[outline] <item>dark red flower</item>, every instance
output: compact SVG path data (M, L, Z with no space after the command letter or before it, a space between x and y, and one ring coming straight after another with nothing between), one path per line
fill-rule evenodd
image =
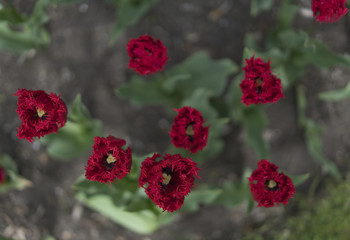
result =
M170 136L172 140L172 144L179 148L184 148L189 150L193 153L195 153L199 150L201 150L206 146L208 137L209 127L202 127L205 121L203 118L201 113L197 110L193 108L189 107L183 107L180 109L173 109L179 113L175 118L172 127L171 132L169 132Z
M278 205L281 203L288 204L288 199L291 198L295 191L294 185L292 181L289 177L282 173L277 172L278 167L267 160L260 160L258 164L258 169L254 171L249 179L250 183L250 189L253 196L254 200L258 202L258 206L273 207L275 203Z
M18 96L18 107L16 111L23 124L18 128L18 133L17 135L19 139L23 138L32 143L35 136L39 138L51 133L55 132L57 133L58 129L64 126L66 122L67 118L67 109L65 104L60 98L60 96L53 93L48 94L44 91L40 90L35 90L37 91L22 89L18 89L18 91L13 95Z
M139 180L139 187L145 188L145 192L153 202L165 211L172 212L180 209L184 202L185 196L191 192L191 188L194 184L194 175L199 179L197 164L188 158L184 158L179 154L174 155L166 154L161 160L157 161L155 159L162 157L160 154L154 154L151 158L147 157L142 163L141 170L141 174Z
M254 55L251 59L246 59L247 64L243 69L245 72L245 77L240 86L243 94L241 100L245 105L256 104L261 103L263 104L276 102L278 100L283 97L281 82L281 80L274 76L271 72L270 62L264 63L260 58L254 59Z
M130 172L131 165L132 161L132 153L130 147L125 150L121 148L126 144L125 140L113 137L114 136L108 136L107 138L99 137L94 137L93 153L90 157L87 165L85 168L86 172L85 175L88 180L101 182L106 183L115 181L116 178L121 179Z
M128 56L130 56L129 67L139 73L143 75L152 74L159 70L162 70L168 60L167 51L163 44L160 40L154 40L151 36L143 35L136 39L131 39L127 45Z
M338 20L348 12L348 10L345 6L345 4L346 0L312 0L312 7L313 15L316 16L316 21L321 22L329 23L338 21Z
M4 168L0 166L0 184L3 184L5 182L6 178L7 177L6 172Z

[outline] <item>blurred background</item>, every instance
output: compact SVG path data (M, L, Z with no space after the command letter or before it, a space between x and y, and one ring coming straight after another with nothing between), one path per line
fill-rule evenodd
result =
M0 155L8 154L16 164L20 175L31 182L31 186L22 190L6 191L0 195L0 235L13 240L34 239L54 239L71 240L104 239L118 240L131 239L153 240L167 239L171 240L184 239L348 239L350 226L350 190L348 180L350 145L349 121L350 117L348 91L337 101L323 101L319 96L320 92L344 88L349 81L350 61L339 65L336 58L329 57L334 63L325 66L315 66L308 62L293 60L293 64L305 66L305 71L296 77L299 84L284 90L285 97L278 102L265 107L267 123L262 132L262 138L269 146L269 158L285 172L292 175L310 174L309 178L297 188L297 192L289 205L270 208L255 208L247 214L247 201L231 207L215 204L200 205L197 211L177 213L173 222L148 235L139 234L122 227L105 216L86 207L74 197L72 185L83 172L90 153L90 149L69 161L59 161L48 155L46 145L38 140L32 144L24 140L18 140L16 134L20 121L16 112L17 97L13 96L18 88L39 89L60 94L63 100L70 106L78 93L93 118L103 122L103 133L126 139L135 154L143 155L153 152L165 152L170 142L168 135L174 116L168 116L166 105L136 106L115 94L115 89L127 82L135 73L129 69L126 45L130 39L146 34L161 40L168 49L169 61L165 67L165 71L180 63L198 51L206 51L214 60L228 58L240 68L245 54L245 46L253 46L246 36L250 35L260 49L269 49L270 31L280 26L282 1L262 0L161 0L152 2L142 10L123 7L121 1L90 0L74 1L39 1L42 5L38 7L37 0L1 0L1 5L8 10L10 5L21 15L30 17L29 23L16 27L22 20L11 14L10 30L5 21L7 16L3 11L0 17ZM260 158L245 142L244 126L231 120L222 131L225 145L220 153L201 164L201 178L204 183L221 185L225 182L240 180L246 168L255 169ZM289 3L297 6L295 19L289 27L297 32L299 28L309 33L312 38L319 40L334 53L343 56L349 53L350 39L349 14L334 24L314 24L310 0L296 0ZM306 131L300 120L300 87L308 105L303 109L306 116L324 127L320 134ZM328 165L315 161L315 147L318 143L324 157L339 167L339 174L329 175ZM228 76L227 84L221 98L229 98L232 80L240 74L236 72ZM11 35L13 31L26 33L27 28L38 33L33 38ZM314 146L306 136L313 136ZM134 23L118 25L118 21ZM281 78L285 77L277 70L273 69ZM131 20L134 13L139 19ZM293 37L286 40L293 43Z

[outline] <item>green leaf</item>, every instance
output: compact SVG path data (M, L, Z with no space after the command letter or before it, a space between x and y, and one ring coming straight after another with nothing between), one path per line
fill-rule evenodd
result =
M133 76L130 82L119 87L115 90L117 95L121 97L129 100L132 104L137 105L147 105L162 104L166 104L172 107L179 105L180 100L178 95L166 90L162 88L165 80L162 76L158 76L153 79L149 82L142 78L137 76Z
M285 67L284 65L280 64L281 65L277 65L274 69L274 71L277 77L281 79L281 82L284 90L285 90L292 86L294 79L289 79L289 78L286 72Z
M332 176L338 179L342 176L341 175L336 165L325 157L322 152L323 146L321 139L322 130L323 130L321 126L317 124L310 120L311 121L307 121L306 132L306 139L308 151L315 160L327 169Z
M116 89L116 94L131 101L134 105L146 105L164 104L174 108L180 107L183 101L189 99L194 99L193 95L198 88L206 89L201 93L197 92L196 95L197 98L206 96L203 92L207 92L211 91L211 96L216 96L222 93L226 84L227 76L237 71L237 67L230 59L212 60L206 52L198 52L171 69L164 75L157 74L152 81L148 82L140 77L134 76L129 83L123 85Z
M240 84L244 77L242 72L234 78L227 95L227 104L229 107L230 111L230 115L235 122L241 122L243 118L243 111L245 107L241 102L242 92L240 88Z
M238 71L238 66L229 59L212 60L209 55L205 52L197 52L170 70L166 74L167 78L166 82L172 80L171 76L177 76L182 75L191 76L178 82L176 88L183 94L183 98L189 98L197 88L204 88L208 89L212 91L214 95L220 95L223 91L227 81L227 77L232 74Z
M321 68L329 68L334 67L340 65L350 68L350 58L349 56L345 56L338 54L332 52L324 43L317 39L310 39L308 37L304 43L305 48L308 50L304 55L303 57L299 59L299 64L302 65L309 63Z
M141 211L147 209L158 211L154 209L156 209L156 205L149 199L145 192L143 188L139 188L135 194L134 194L130 203L126 206L125 210L129 212L136 212Z
M42 240L55 240L55 238L51 236L47 236L41 239Z
M33 11L28 20L28 24L33 33L33 34L37 34L42 28L44 24L48 22L49 18L48 14L46 13L46 9L49 5L50 4L50 0L38 0L35 5Z
M248 183L246 182L239 182L241 181L235 182L228 181L223 184L222 189L222 194L219 195L215 202L217 204L222 205L229 208L233 208L243 203L248 201L251 195Z
M325 92L319 93L319 98L326 101L337 101L345 99L350 97L350 81L344 88L336 90L333 90Z
M279 22L278 20L279 25L279 29L283 29L290 28L290 27L299 8L299 7L293 4L292 5L290 0L284 0L280 2L282 3L281 4L279 12Z
M301 30L297 31L290 29L285 30L273 33L270 37L269 44L270 48L267 52L263 53L263 57L270 58L273 65L273 71L278 71L283 74L287 81L282 80L285 88L288 88L294 84L296 80L304 75L307 67L312 64L314 66L326 69L340 65L350 67L350 57L334 53L322 42L316 39L309 38L307 33Z
M133 200L137 194L138 188L137 189L138 183L138 179L131 179L128 175L121 180L117 180L114 183L110 184L87 180L83 174L78 179L73 186L73 189L78 192L82 192L88 198L98 195L106 195L110 196L114 203L116 205L124 208L129 205Z
M251 3L251 10L250 14L253 16L257 16L260 12L265 11L271 9L274 3L274 0L252 0Z
M2 237L4 236L0 236L0 240L11 240L13 239Z
M186 197L183 205L181 208L181 212L193 212L198 210L201 204L202 205L208 205L213 203L222 192L224 190L218 189L209 189L207 186L201 185L199 189L192 190L190 194Z
M143 155L141 156L133 153L132 156L132 164L129 176L132 178L137 179L137 181L138 181L141 169L140 168L143 161L148 157L152 157L154 153L146 154L148 155Z
M6 22L0 22L0 49L6 50L21 54L28 51L32 49L41 49L45 47L49 44L50 39L48 34L43 25L47 22L49 18L45 11L49 3L49 0L38 0L35 5L32 14L22 22L20 20L19 24L12 26Z
M217 120L217 115L218 115L216 111L210 104L210 99L213 95L213 91L203 88L199 88L195 90L191 96L187 98L181 103L181 107L185 106L189 106L195 108L202 113L202 115L204 118L207 124L211 124L216 118Z
M28 28L24 28L24 30L20 32L16 32L11 29L6 22L0 22L0 49L11 51L17 53L23 53L29 50L34 49L41 49L47 46L49 42L49 37L46 31L42 29L37 35L33 35Z
M13 7L7 8L2 8L0 4L0 21L6 21L9 23L14 24L18 24L24 22L25 20Z
M223 185L222 190L223 188L222 194L219 195L215 202L216 203L231 208L235 207L238 205L248 201L252 201L252 199L249 187L248 177L250 177L252 172L252 170L248 168L246 168L243 172L242 176L240 180L235 182L230 181L226 181ZM248 210L247 208L248 211L251 203L248 202ZM253 204L254 206L254 201Z
M191 75L189 74L181 74L177 75L171 76L164 82L163 86L165 90L170 91L174 91L175 88L177 84L181 81L182 81L190 79Z
M58 134L54 133L46 136L41 139L41 143L48 144L47 151L50 156L57 159L62 160L67 160L79 157L92 147L94 136L102 136L102 124L100 120L92 119L85 105L82 103L80 94L78 94L69 110L68 119L65 126L59 129Z
M88 110L84 104L82 103L81 94L77 94L77 95L72 104L69 110L69 119L75 122L88 122L91 118L90 114Z
M149 9L153 7L159 0L114 0L110 2L115 5L117 9L116 23L113 30L112 35L111 41L114 42L123 32L126 28L137 23L146 13Z
M149 234L155 231L162 226L166 225L172 222L175 214L163 213L158 215L150 210L146 210L131 212L126 211L121 207L116 206L113 201L109 195L95 195L87 198L85 194L79 191L75 196L76 198L87 206L96 211L102 214L107 217L113 221L130 230L140 234Z
M16 164L15 163L10 156L9 156L5 154L0 156L0 166L4 168L6 173L7 178L6 179L4 183L0 184L0 193L6 192L12 189L22 190L24 188L32 186L32 183L28 180L20 176L19 176Z
M269 147L267 142L263 138L263 131L267 124L267 118L264 112L261 107L254 106L248 107L243 111L242 123L244 128L245 134L245 140L247 145L254 149L260 159L264 159L269 157Z
M301 175L296 176L292 176L287 174L292 180L293 184L296 186L298 186L305 182L310 176L310 173L306 173Z
M300 126L304 128L307 147L310 154L319 164L327 169L331 175L337 179L341 178L341 175L336 165L325 157L322 152L323 147L321 139L321 135L323 131L322 126L316 123L310 119L305 116L306 106L306 99L305 94L303 88L299 85L296 90L297 98L297 105L298 109L299 121Z
M65 126L58 131L58 134L53 134L45 136L43 141L48 142L49 144L47 151L50 156L59 160L67 160L79 157L92 147L94 136L102 136L102 123L98 120L91 120L90 125L83 125L80 123L75 123L68 120Z

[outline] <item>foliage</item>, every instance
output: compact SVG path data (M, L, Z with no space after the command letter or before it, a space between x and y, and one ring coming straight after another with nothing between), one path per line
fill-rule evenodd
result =
M138 176L140 173L140 167L142 160L147 156L135 156L134 153L131 173L116 183L110 185L98 182L88 181L83 175L77 180L73 187L76 190L75 197L87 206L99 212L119 224L133 231L143 234L147 234L153 232L162 225L168 223L173 218L172 214L160 214L163 212L158 208L156 207L146 195L142 188L138 189Z
M50 1L48 0L38 0L36 3L32 13L30 16L20 15L11 4L6 8L0 4L0 49L2 49L17 53L24 53L32 49L41 49L45 47L49 44L50 39L47 31L45 30L44 25L49 19L48 15L45 12L46 7L49 5Z
M350 81L344 88L336 90L333 90L325 92L319 94L319 98L326 101L339 101L350 97Z
M310 38L306 32L301 30L294 30L291 26L292 22L297 11L298 7L289 2L291 1L287 0L282 3L279 14L279 26L275 29L269 32L265 43L266 47L265 49L261 49L255 41L252 35L248 34L246 38L246 47L251 48L250 52L255 52L256 56L260 56L266 59L270 59L274 70L277 74L281 76L282 83L285 89L292 87L296 82L299 79L304 75L306 70L309 65L313 65L320 68L328 69L335 66L341 66L350 67L350 57L334 53L322 42L320 40Z
M274 0L252 0L251 3L251 15L253 16L257 16L260 12L268 10L273 6L274 2Z
M285 239L293 240L294 239L302 240L313 239L335 239L344 240L349 238L350 230L348 227L350 223L350 207L349 203L350 185L348 181L337 186L331 185L328 186L328 195L324 198L318 198L308 203L305 207L309 211L303 211L300 216L297 216L289 219L287 224L288 228L285 234ZM279 240L283 238L275 238Z
M221 139L224 133L225 127L229 120L227 116L220 118L219 110L212 105L212 100L220 97L226 85L228 76L236 72L238 68L230 59L212 60L206 52L198 52L179 64L175 66L163 74L158 74L149 82L138 76L133 76L130 82L120 86L116 89L116 93L120 96L129 100L136 105L166 105L170 108L180 108L184 106L190 106L195 108L200 111L206 120L206 124L210 125L210 131L206 149L194 155L189 155L197 162L202 162L207 159L211 159L220 153L223 149L224 143ZM170 146L169 152L175 153L188 154L187 151ZM220 105L225 105L225 103L220 103ZM176 112L171 112L172 115Z
M182 62L172 67L164 73L155 75L148 79L134 75L129 82L118 87L115 91L117 95L138 106L151 105L159 105L166 106L171 116L176 114L169 109L190 106L199 110L203 115L210 130L207 146L204 150L194 155L186 151L170 146L167 150L173 154L178 153L190 157L200 164L219 155L224 148L224 142L222 138L225 134L227 125L231 120L243 128L246 144L255 151L259 159L270 158L269 146L263 135L264 130L268 125L268 120L262 105L246 107L241 102L241 92L239 84L243 78L243 73L236 64L229 59L214 60L205 52L197 52ZM243 59L255 56L271 60L273 70L281 79L285 91L292 88L296 90L298 121L300 127L304 130L306 144L310 155L336 179L340 179L341 175L336 165L323 155L321 136L323 127L305 115L307 104L304 91L298 80L302 78L310 65L324 69L339 66L350 67L350 56L333 53L321 40L310 38L306 31L293 29L292 24L299 7L294 5L289 0L285 0L280 3L278 27L268 32L264 44L258 44L252 33L246 36ZM146 156L134 156L131 173L121 180L110 185L86 180L84 176L80 177L74 185L76 199L121 225L140 234L148 234L173 221L176 214L162 212L147 196L142 188L137 188L141 162ZM49 19L46 10L49 6L66 3L76 3L81 0L38 0L32 13L28 16L18 13L11 4L0 5L0 48L18 53L24 53L33 49L41 49L49 45L50 39L45 26ZM287 232L289 239L311 239L315 236L343 239L350 233L345 229L350 219L345 217L340 223L336 217L349 215L346 196L350 191L349 186L344 184L332 191L329 200L313 207L313 213L306 213L289 221L291 231ZM91 117L79 94L70 107L67 124L58 133L45 136L40 142L47 144L48 154L52 157L63 160L77 158L91 148L94 137L102 135L102 122ZM250 193L248 179L252 171L246 168L241 179L237 181L227 181L220 186L200 184L186 198L180 212L196 212L202 205L218 204L230 208L247 202L248 213L255 205ZM127 27L137 23L159 0L109 0L116 8L116 21L111 37L114 42ZM21 189L30 185L30 182L18 176L16 167L8 156L1 156L0 164L6 168L9 180L0 187L0 192L13 188ZM336 101L350 97L350 83L343 89L335 90L319 94L321 100ZM255 17L263 11L269 10L276 1L272 0L251 0L251 15ZM309 178L309 173L297 176L291 176L295 185L299 185Z
M316 161L326 168L332 176L339 179L341 175L336 165L325 157L322 152L322 145L320 133L321 134L323 130L323 127L316 123L312 120L306 117L305 113L306 109L306 100L304 92L302 87L298 86L296 91L297 95L297 103L299 119L299 124L305 131L305 135L307 147L309 152Z
M245 169L245 170L240 181L236 181L234 182L230 181L226 181L221 187L223 192L222 193L216 200L215 203L218 204L231 208L236 207L236 206L245 202L249 201L249 203L253 203L252 200L249 187L249 183L248 178L251 174L252 171L249 169ZM251 204L248 204L248 208L249 206Z
M242 93L239 85L243 77L240 73L233 81L230 88L228 92L227 102L229 113L231 117L237 124L241 124L243 126L245 135L245 140L246 144L254 150L260 159L267 158L269 157L269 146L267 142L263 139L263 132L268 123L266 115L261 105L246 107L241 103L241 99ZM247 48L245 51L247 55Z
M327 191L322 198L315 196L311 199L308 200L303 197L299 199L300 214L290 218L285 222L277 226L273 223L268 221L253 233L249 233L240 240L258 240L262 239L281 240L298 240L321 239L336 239L343 240L348 239L350 219L349 214L350 211L348 198L350 191L350 186L348 181L346 181L337 186L333 184L329 184L327 187Z
M42 240L55 240L55 238L51 236L47 236L41 239Z
M133 153L133 160L131 172L121 180L116 183L110 184L89 181L82 175L76 182L73 187L76 192L75 197L85 205L99 212L109 218L113 221L131 230L141 234L148 234L153 232L161 226L171 223L174 219L175 213L170 213L164 212L151 201L145 193L143 188L138 188L138 181L141 163L147 156L151 156L151 154L144 156L138 156ZM219 189L210 189L202 185L201 187L192 191L190 195L185 198L185 203L180 211L185 212L192 212L198 210L200 204L209 204L213 202L222 191Z
M53 134L47 135L39 141L43 143L48 145L47 150L48 154L52 157L61 160L66 160L76 158L80 156L90 149L93 143L93 137L102 135L102 125L101 120L93 119L85 106L82 102L80 94L79 93L76 97L69 110L68 119L66 124L63 128L59 129L58 134Z
M210 96L219 96L223 91L229 75L237 72L238 68L230 59L212 60L206 52L198 52L169 70L163 74L158 74L149 82L138 76L134 76L130 82L118 87L115 92L120 96L129 100L134 104L139 105L161 105L166 104L172 108L177 108L189 103L191 97L196 93L197 98L210 98ZM204 90L198 90L202 88Z
M299 176L294 176L287 174L287 176L289 176L292 180L293 184L296 186L298 186L302 184L307 180L309 179L310 175L310 173L304 173L306 174L297 175Z
M80 2L82 0L37 0L33 11L30 16L17 12L16 10L10 1L6 1L5 4L0 4L0 49L5 50L19 54L22 54L34 49L40 50L48 46L50 42L50 37L48 32L45 27L45 24L49 21L49 17L46 13L46 9L50 6L55 6L59 4L71 4ZM123 32L127 27L136 24L148 10L156 4L160 0L110 0L111 3L117 7L117 16L116 23L111 37L114 42Z
M4 168L7 176L7 178L4 183L0 184L0 193L3 193L13 189L21 190L32 185L32 183L28 180L22 177L18 174L18 170L16 165L14 161L12 160L10 156L6 155L1 155L0 158L0 166Z
M12 240L10 238L6 238L0 235L0 240Z
M279 15L279 24L277 28L269 32L265 44L267 48L261 49L255 41L252 35L247 34L246 43L245 55L251 56L254 52L257 57L262 57L271 61L273 69L281 79L284 87L284 91L295 86L300 78L304 76L307 68L311 64L317 67L326 69L336 66L344 66L350 68L350 57L331 52L327 46L319 40L310 38L306 32L292 29L291 25L297 11L298 7L294 5L288 0L281 4ZM321 140L322 126L305 116L306 100L303 94L301 87L297 87L298 113L299 125L304 129L306 142L309 153L315 160L329 171L332 176L339 178L340 174L335 164L327 159L322 152L322 142ZM326 100L337 100L347 97L348 90L346 89L320 94L320 97ZM263 146L263 141L258 141L254 148L258 152L264 153L259 147ZM264 121L261 118L260 123ZM238 110L234 110L236 114ZM259 139L256 136L255 140Z
M111 38L114 42L123 32L126 28L137 23L145 14L145 13L157 3L160 1L158 0L110 0L111 3L117 7L116 16L116 21Z

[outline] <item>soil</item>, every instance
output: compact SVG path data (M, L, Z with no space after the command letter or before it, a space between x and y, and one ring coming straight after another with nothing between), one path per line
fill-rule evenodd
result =
M171 240L184 239L238 239L266 220L279 221L286 218L285 206L268 209L254 209L250 215L246 215L245 205L232 210L217 206L204 206L196 213L179 215L174 223L161 229L149 236L138 235L112 222L103 216L83 206L74 199L71 185L83 172L89 153L77 159L67 162L50 159L45 152L45 148L38 143L31 144L16 137L16 128L21 124L15 111L17 98L11 95L19 88L38 89L60 93L65 102L71 103L78 92L94 118L102 120L105 134L126 138L135 153L163 152L169 144L168 131L171 121L167 116L164 107L134 107L114 94L114 88L127 81L133 72L127 68L128 58L125 47L129 39L146 33L162 40L171 59L166 69L180 62L198 50L207 50L214 59L229 58L239 65L242 61L244 35L248 32L263 33L275 23L278 5L272 11L255 18L250 16L250 1L244 0L190 0L161 0L137 25L130 27L113 45L109 44L110 35L115 19L115 10L107 1L95 0L85 0L78 4L57 6L49 9L50 20L47 26L51 36L51 42L48 49L21 56L5 52L0 52L0 154L9 154L18 164L20 174L31 181L33 186L22 191L13 191L0 195L0 234L17 240L30 239L37 240L50 234L60 240L110 239L115 240L131 239L154 240L167 239ZM328 104L316 98L319 92L346 86L350 70L342 67L335 67L327 71L310 67L302 81L306 91L308 102L307 115L325 127L323 138L325 155L347 171L350 148L350 134L348 130L350 115L348 110L350 99ZM271 145L271 158L292 175L309 172L314 176L320 168L307 152L302 130L298 127L297 118L295 92L291 89L285 92L285 98L265 108L270 122L264 135ZM244 144L241 126L231 124L225 137L226 145L224 152L204 165L202 178L213 177L213 181L239 177L244 167L256 168L256 155ZM322 40L333 50L342 54L350 50L344 19L336 23L317 25L312 34ZM35 1L18 1L14 3L23 12L30 12ZM312 24L313 20L300 14L297 28ZM306 191L311 180L301 186L300 191ZM308 1L299 1L308 8Z

